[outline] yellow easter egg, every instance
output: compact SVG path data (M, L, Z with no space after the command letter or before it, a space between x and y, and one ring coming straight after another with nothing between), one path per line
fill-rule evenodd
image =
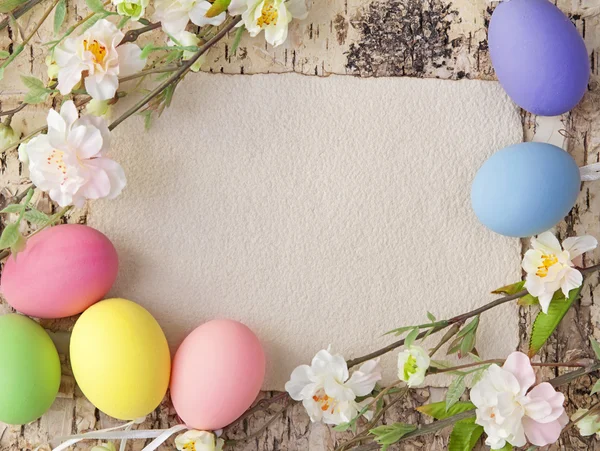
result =
M72 334L70 346L70 358L75 379L85 396L99 409L108 415L121 420L131 420L142 417L152 412L160 403L168 389L170 374L170 354L166 338L158 323L147 310L135 303L124 299L108 299L95 304L85 311L76 322Z

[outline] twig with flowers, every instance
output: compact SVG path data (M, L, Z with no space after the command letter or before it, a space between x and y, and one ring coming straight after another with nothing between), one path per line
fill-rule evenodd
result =
M452 426L450 449L470 451L485 431L487 444L494 449L508 449L530 443L539 447L555 442L567 424L563 395L554 388L600 369L600 344L591 339L596 361L532 363L531 359L542 347L579 296L584 276L600 269L600 264L581 269L581 255L597 246L594 237L567 238L562 244L548 231L533 239L522 263L527 279L495 290L505 295L476 309L441 321L429 312L427 323L401 327L389 332L402 338L372 353L349 360L328 350L318 351L310 365L301 365L293 371L284 394L260 401L237 421L241 421L258 412L270 412L273 404L284 404L255 432L246 437L245 441L262 433L289 406L301 402L311 419L335 426L336 431L351 431L354 436L337 447L341 451L356 445L363 450L383 447ZM170 105L176 88L187 73L200 71L206 52L238 26L232 47L233 54L244 30L254 37L263 31L268 44L279 45L286 40L289 21L307 16L304 0L154 0L154 16L145 18L149 0L86 0L90 13L65 29L66 0L51 0L31 32L25 34L17 20L41 1L11 0L9 10L2 9L9 3L0 1L0 11L9 15L0 27L9 22L19 32L22 41L11 51L0 52L0 76L31 41L54 10L54 40L47 43L48 81L29 76L21 77L29 92L16 107L0 113L5 120L0 127L0 146L3 152L19 146L19 158L27 166L33 186L17 196L0 213L15 215L15 221L6 225L0 237L0 259L23 250L27 238L19 231L23 220L38 227L30 236L59 221L71 208L83 206L88 199L116 198L127 184L123 168L109 156L112 130L137 113L143 116L147 125ZM518 305L541 308L532 327L528 356L515 351L505 359L481 359L476 347L480 315L496 307L518 299ZM378 425L386 412L429 375L443 373L453 377L444 402L422 405L416 410L437 420L425 427L402 423ZM20 138L11 127L11 119L28 105L49 101L62 107L48 110L47 124ZM232 445L245 439L224 441L205 431L188 431L176 439L178 449L189 449L197 443L209 451ZM140 100L109 124L108 115L121 98L135 93L122 87L126 82L148 80L155 84ZM377 386L382 377L378 357L399 348L397 381L385 388ZM600 432L600 417L595 406L586 412L580 412L572 418L583 434ZM50 216L36 209L31 201L35 189L44 192L62 209ZM579 368L536 386L535 366ZM161 28L166 45L148 44L142 48L136 43L142 35ZM468 363L456 365L433 358L444 348L446 354L471 359ZM445 330L437 344L427 351L415 343ZM462 401L468 385L472 385L468 401ZM596 382L591 394L600 391L600 382ZM188 27L191 22L201 30Z

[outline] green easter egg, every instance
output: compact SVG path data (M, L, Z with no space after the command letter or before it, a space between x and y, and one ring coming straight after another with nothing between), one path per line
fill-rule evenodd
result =
M43 328L33 320L17 314L0 315L0 422L16 425L22 425L36 420L48 410L56 398L60 384L61 372L59 357L54 344Z

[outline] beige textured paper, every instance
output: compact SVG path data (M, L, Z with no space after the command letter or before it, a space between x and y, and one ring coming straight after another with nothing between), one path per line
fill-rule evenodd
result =
M517 111L496 83L475 81L456 82L402 78L361 79L344 76L321 78L296 75L260 75L250 76L192 75L178 89L172 106L146 134L139 119L117 128L113 156L123 164L128 177L128 189L118 200L93 202L89 223L105 232L116 244L121 258L121 273L112 294L135 300L149 309L160 321L174 349L191 329L212 318L230 317L248 324L261 338L268 356L268 369L264 389L282 389L293 367L310 361L315 352L329 344L348 359L372 351L394 340L381 334L397 326L425 322L427 309L441 319L472 309L490 300L489 290L519 279L520 241L495 235L478 224L470 208L470 183L479 165L497 149L522 140L522 127ZM518 345L518 318L515 307L508 304L483 316L478 348L485 358L504 356ZM386 381L394 380L396 352L383 359Z

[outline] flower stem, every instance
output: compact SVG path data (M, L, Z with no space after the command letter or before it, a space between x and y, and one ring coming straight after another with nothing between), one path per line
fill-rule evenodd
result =
M178 82L181 77L186 73L196 61L214 45L219 41L241 20L241 16L237 16L227 24L211 39L204 45L171 76L131 108L110 124L109 129L112 130L125 120L137 112L169 86L174 83Z
M162 73L173 72L180 68L180 65L174 65L172 66L162 67L144 70L129 76L119 78L119 82L122 83L152 74L157 74Z
M30 0L19 7L14 10L12 15L14 19L17 19L23 15L35 6L44 0ZM0 32L4 29L9 25L11 18L8 17L0 22Z
M428 370L428 374L436 374L450 372L473 367L491 364L503 364L505 361L505 359L489 359L456 366L452 367L444 368L438 368L430 367ZM531 362L531 365L535 367L556 367L582 368L586 368L589 366L584 363L578 362L555 363L551 363Z
M162 25L158 21L157 23L153 23L143 27L137 29L129 30L125 35L119 44L120 45L130 42L133 42L138 39L140 35L147 32L158 28Z

